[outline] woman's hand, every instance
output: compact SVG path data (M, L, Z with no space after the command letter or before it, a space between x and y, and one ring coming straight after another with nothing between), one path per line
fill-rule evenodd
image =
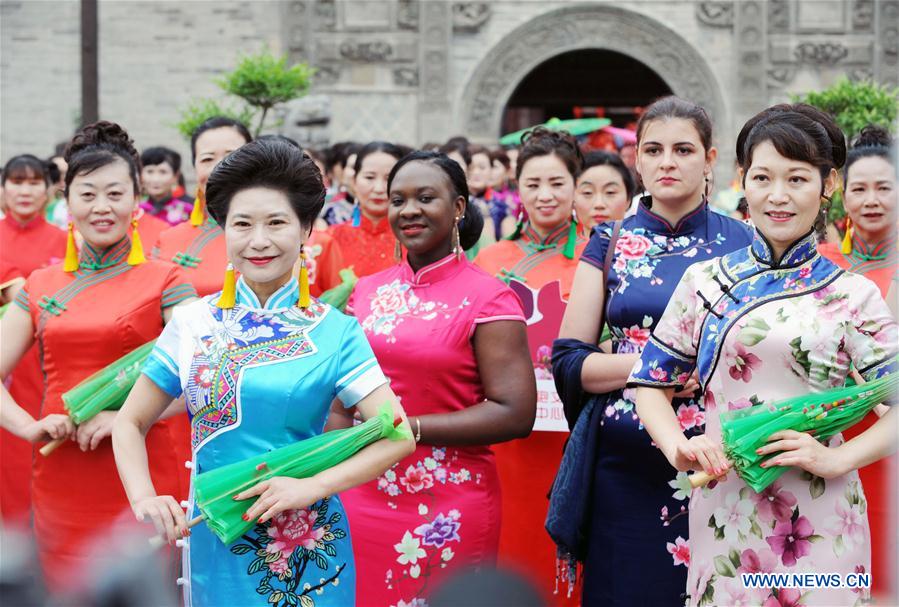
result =
M50 414L39 420L35 421L26 428L25 433L25 438L31 443L70 438L75 434L76 428L68 415L62 414Z
M260 523L264 523L284 511L295 509L305 508L327 497L323 487L315 478L295 479L287 477L274 477L258 484L253 487L234 496L234 500L243 500L259 496L244 516L244 520L255 520Z
M700 388L697 371L695 371L689 378L682 389L674 393L674 398L687 398L695 396L696 391Z
M719 478L729 469L730 465L720 445L705 435L698 435L689 439L683 437L666 456L673 467L680 471L697 470L697 463L705 473Z
M158 534L165 537L166 541L170 543L181 537L189 536L189 532L184 511L174 497L167 495L142 498L132 505L132 509L138 522L146 522L148 517L155 527Z
M829 448L807 433L798 432L793 430L784 430L772 434L768 439L768 443L757 450L758 455L779 453L761 464L764 469L773 466L793 466L798 467L814 475L827 479L834 478L845 474L848 470L842 457L839 448Z
M101 411L93 417L77 427L76 435L76 439L82 451L95 450L103 439L111 436L114 421L115 421L116 412L112 411Z

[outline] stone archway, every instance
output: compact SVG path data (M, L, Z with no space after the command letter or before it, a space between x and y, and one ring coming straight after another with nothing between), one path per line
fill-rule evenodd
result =
M517 84L540 64L553 57L565 52L590 48L611 50L631 56L659 74L675 94L704 106L717 124L726 124L725 107L717 81L703 58L691 44L678 34L658 21L635 12L608 5L583 5L562 8L542 14L513 30L485 55L463 89L459 113L461 130L473 138L494 141L499 135L503 111Z

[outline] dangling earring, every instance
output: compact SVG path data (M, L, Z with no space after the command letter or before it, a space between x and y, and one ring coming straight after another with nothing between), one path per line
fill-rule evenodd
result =
M563 256L570 260L574 259L577 240L578 221L577 218L576 211L573 207L572 212L572 218L567 237L566 243L563 249Z
M704 179L705 183L704 194L704 198L707 200L710 194L711 184L710 179L708 174L705 174Z
M358 199L357 199L354 204L352 215L352 227L359 227L361 224L361 210L360 205Z
M65 272L76 272L79 268L79 261L78 252L75 244L74 231L74 224L70 221L68 224L68 230L63 268Z
M846 227L844 237L841 244L841 253L845 255L850 255L853 249L852 244L852 223L851 219L847 214L846 221Z
M306 253L305 255L304 245L301 245L300 258L301 263L299 273L299 289L298 308L305 309L309 308L311 301L309 280Z
M524 209L523 204L519 209L515 231L507 238L510 240L518 240L521 236L524 226Z
M205 194L198 185L193 207L190 216L190 224L195 227L201 226L205 219Z
M216 304L219 309L230 309L235 307L236 301L236 280L234 266L229 262L226 269L221 295Z
M138 228L138 221L135 217L132 221L132 237L131 248L127 260L127 264L133 266L143 264L146 260Z
M456 217L455 222L453 229L453 233L452 237L453 241L453 251L455 254L456 261L460 261L463 251L460 240L459 225L462 217Z
M397 241L396 239L394 249L394 257L396 262L399 263L403 261L402 246L398 239Z

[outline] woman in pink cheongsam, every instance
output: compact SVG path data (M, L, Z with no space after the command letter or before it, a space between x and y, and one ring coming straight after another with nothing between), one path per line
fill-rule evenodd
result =
M465 176L455 162L440 154L417 152L401 160L390 173L388 221L397 239L408 251L407 261L359 281L347 309L358 318L392 387L408 412L418 445L416 451L373 482L344 494L358 570L357 593L359 605L405 605L426 597L452 572L469 566L492 565L496 559L502 499L490 444L526 436L533 425L536 407L535 381L528 351L523 313L517 296L501 282L471 264L462 250L476 243L484 222L474 207L469 207Z

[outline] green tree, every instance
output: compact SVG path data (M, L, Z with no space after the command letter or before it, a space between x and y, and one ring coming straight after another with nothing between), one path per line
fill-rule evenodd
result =
M821 91L814 91L792 97L793 101L807 103L829 113L850 141L856 137L865 126L872 124L881 126L893 132L899 110L899 88L892 88L867 80L853 82L843 76L830 87ZM834 194L828 213L828 219L842 228L845 212L842 202L842 190L838 189Z
M794 96L794 101L807 103L827 112L833 116L839 126L850 140L857 136L864 127L870 124L876 124L892 131L899 111L899 88L892 89L869 80L854 82L843 76L830 87L821 91L813 91L806 94Z
M257 112L247 106L238 111L213 99L205 98L191 101L181 112L181 120L174 125L182 135L189 140L197 127L208 119L217 116L223 116L232 118L246 124L252 121Z
M298 63L292 66L287 66L287 56L275 57L266 50L258 54L243 57L236 68L216 81L225 92L241 98L248 104L261 112L254 135L258 136L262 129L268 112L276 105L302 96L307 92L314 70L305 63Z
M266 49L257 54L242 57L235 68L214 81L225 93L240 98L244 104L242 109L235 109L215 99L193 99L181 112L181 120L174 125L184 137L190 138L196 127L208 118L219 115L230 117L249 125L258 118L253 135L258 136L265 125L266 118L270 110L277 105L302 96L308 91L314 69L302 62L288 67L286 55L277 58Z

